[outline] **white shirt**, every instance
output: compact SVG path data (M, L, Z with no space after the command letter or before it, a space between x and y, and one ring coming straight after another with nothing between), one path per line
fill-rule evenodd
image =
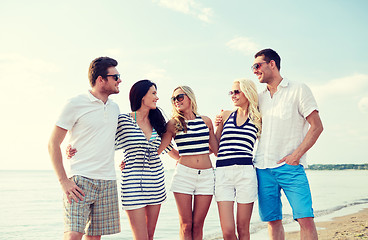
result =
M119 112L119 108L117 104L108 99L106 103L98 99L89 92L86 94L79 95L69 100L65 106L56 124L58 126L69 131L70 137L70 143L72 147L77 149L77 152L73 158L65 161L69 162L68 177L79 175L93 179L114 180L116 179L114 159L115 143L115 137L117 126Z
M314 110L318 110L317 104L310 89L304 84L293 82L283 79L280 83L277 90L274 94L272 98L267 88L259 94L259 106L262 117L262 131L255 156L254 165L259 169L278 167L286 163L276 164L284 157L291 154L302 142L309 128L309 124L306 119ZM300 164L307 166L305 153L300 159Z

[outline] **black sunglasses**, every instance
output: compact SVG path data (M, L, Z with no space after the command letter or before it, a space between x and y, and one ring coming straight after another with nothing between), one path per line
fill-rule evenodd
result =
M187 94L178 94L178 95L171 98L171 100L173 103L177 100L179 102L183 101L184 100L184 96Z
M109 76L113 77L114 80L117 81L120 79L120 74L115 74L113 75L106 75L108 78Z
M235 90L233 91L229 91L229 95L231 96L235 94L236 95L240 94L240 91L239 90Z
M255 64L251 66L251 70L254 70L252 71L257 70L261 67L261 65L268 62L263 62L261 63L255 63Z

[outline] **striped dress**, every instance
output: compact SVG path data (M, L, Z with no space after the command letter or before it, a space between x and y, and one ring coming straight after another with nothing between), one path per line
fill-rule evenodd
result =
M151 139L147 140L143 132L139 127L135 120L128 114L120 114L118 121L118 127L115 140L116 150L123 149L125 166L122 172L121 191L121 197L123 209L127 210L140 208L149 205L154 205L163 203L166 199L166 194L164 174L164 170L163 165L157 153L157 150L161 142L161 138L153 128Z
M204 154L209 153L209 130L206 124L200 116L196 116L196 118L192 120L186 120L187 126L187 132L181 131L177 133L174 139L179 151L179 156L187 155L191 155Z
M219 149L216 163L216 167L220 167L236 165L253 165L253 150L256 139L257 128L251 121L249 118L241 126L237 126L236 121L237 111L233 111L230 115L226 122L225 121L220 140Z

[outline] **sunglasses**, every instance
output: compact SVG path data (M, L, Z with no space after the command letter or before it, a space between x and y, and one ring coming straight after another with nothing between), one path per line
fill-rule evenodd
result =
M251 66L251 70L254 70L252 71L257 70L261 67L261 65L268 62L263 62L261 63L255 63L255 64Z
M113 77L114 80L117 81L120 79L120 74L115 74L113 75L106 75L108 78L109 76Z
M230 91L229 94L231 96L235 94L236 95L240 94L241 91L237 90L233 90L235 91Z
M184 96L187 94L178 94L178 95L171 98L171 101L174 103L177 99L178 102L182 102L184 100Z

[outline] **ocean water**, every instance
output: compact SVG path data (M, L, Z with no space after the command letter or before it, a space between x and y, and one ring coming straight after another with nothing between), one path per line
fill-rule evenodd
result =
M0 171L0 239L18 240L29 239L62 239L63 233L62 193L59 184L53 171ZM307 174L311 185L316 221L320 217L327 216L342 209L346 209L352 206L368 204L368 171L356 170L332 171L316 171L308 170ZM162 206L155 234L155 239L178 239L179 222L174 198L172 193L168 191L168 199ZM216 204L214 199L205 222L204 231L204 239L221 239L221 232ZM122 229L122 233L103 237L103 239L133 239L125 211L120 210ZM257 204L255 204L251 222L251 232L254 236L267 225L261 222L258 215ZM283 197L284 223L292 222L291 210L284 195ZM173 170L166 170L166 187L170 186Z

